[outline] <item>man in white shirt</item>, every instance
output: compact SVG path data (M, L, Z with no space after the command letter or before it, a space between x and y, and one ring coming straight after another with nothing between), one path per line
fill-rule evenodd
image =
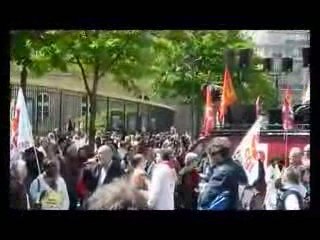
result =
M151 209L158 210L174 210L174 194L175 186L177 179L176 171L175 170L173 161L172 150L168 149L163 149L161 152L161 161L155 165L155 167L153 171L152 176L149 192L149 197L148 204Z

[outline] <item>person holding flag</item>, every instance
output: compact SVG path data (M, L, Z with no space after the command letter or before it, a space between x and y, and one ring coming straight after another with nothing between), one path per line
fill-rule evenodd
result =
M34 141L32 133L32 126L31 126L26 105L24 96L21 88L19 89L15 108L14 115L11 126L10 135L10 160L15 161L19 155L27 149L33 147L36 154ZM39 161L40 160L36 159L37 163L38 173L41 174L40 168Z

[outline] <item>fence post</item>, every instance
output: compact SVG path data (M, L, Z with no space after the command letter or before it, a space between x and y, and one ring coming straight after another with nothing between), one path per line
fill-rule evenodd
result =
M140 103L137 103L137 107L136 118L136 131L139 131L140 129L140 123L139 119L140 113Z
M126 104L124 101L123 108L123 130L127 131L126 130Z
M110 99L111 98L107 97L107 107L106 122L106 131L108 131L109 127L110 117L109 113L110 115L110 113L109 109L110 111L110 105L109 107L110 103Z
M62 90L60 90L60 98L59 113L59 128L62 133L62 100L63 96L62 94Z
M38 119L39 121L38 116L38 101L39 89L40 88L36 87L36 115L35 130L37 136L38 134Z

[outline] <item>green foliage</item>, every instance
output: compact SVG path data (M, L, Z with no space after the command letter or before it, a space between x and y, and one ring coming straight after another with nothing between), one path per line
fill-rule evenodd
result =
M45 32L43 31L11 31L11 40L10 57L11 61L15 62L19 66L25 66L33 73L38 76L42 75L49 71L50 71L51 67L50 63L44 56L39 54L39 49L43 47L44 42Z
M224 52L226 48L238 50L244 48L253 48L253 43L248 39L244 38L240 31L236 30L232 31L159 31L155 33L157 39L155 42L155 48L158 52L156 65L152 68L158 72L158 76L153 83L153 90L162 97L176 98L181 95L184 99L188 99L192 96L199 100L201 86L208 81L217 85L221 85L222 83L224 68ZM272 85L265 74L255 69L253 64L244 76L243 81L239 82L238 75L234 74L234 83L238 97L241 102L252 103L258 95L264 96L265 104L269 106L273 104L274 92ZM237 69L232 69L235 74Z

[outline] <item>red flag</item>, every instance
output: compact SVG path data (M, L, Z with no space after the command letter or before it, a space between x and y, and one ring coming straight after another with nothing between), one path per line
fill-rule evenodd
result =
M282 108L282 116L283 128L284 130L288 130L293 129L294 120L293 109L292 111L291 101L291 97L292 95L290 90L288 89L286 89Z
M220 106L219 117L219 118L221 122L226 113L228 107L232 105L237 99L237 98L232 82L231 75L226 65L224 75L224 79L222 93Z
M203 124L201 134L201 136L208 136L213 129L214 128L213 103L211 93L211 86L209 85L207 86L206 87L206 98L205 107Z

